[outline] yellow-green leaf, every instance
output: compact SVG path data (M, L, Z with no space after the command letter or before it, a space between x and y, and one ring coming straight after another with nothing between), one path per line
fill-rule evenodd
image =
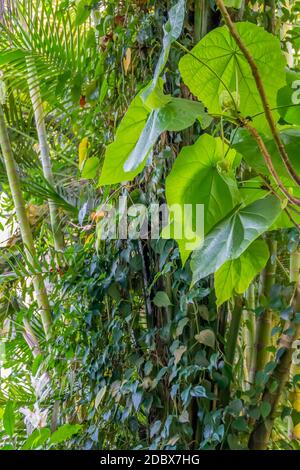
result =
M246 291L253 280L261 271L265 266L269 257L269 252L267 244L264 240L257 240L251 244L248 248L239 258L227 261L215 272L215 288L217 300L217 305L219 306L227 300L231 298L234 293L238 294L242 294Z

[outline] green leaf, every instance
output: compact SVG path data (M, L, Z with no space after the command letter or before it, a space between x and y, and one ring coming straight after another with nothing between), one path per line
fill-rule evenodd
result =
M90 0L80 0L76 8L76 13L75 22L76 26L79 26L85 22L88 18L91 12L90 3L91 3Z
M242 154L245 161L256 171L265 175L269 178L269 172L264 163L263 158L256 143L248 133L243 130L239 130L236 136L233 146ZM300 197L300 190L289 175L279 155L276 145L272 139L264 138L265 144L272 158L273 164L283 183L295 197ZM297 172L300 172L300 162L298 157L300 141L300 129L296 128L285 128L280 133L281 139L284 144L292 165ZM248 203L263 197L267 193L266 188L263 189L264 181L257 177L246 181L240 191L245 202ZM270 229L271 230L294 227L293 223L284 210L282 212ZM300 215L293 212L293 218L296 223L300 224ZM278 189L277 184L273 183L273 188L282 199L282 192Z
M160 114L160 120L162 131L178 132L192 126L198 117L201 123L201 119L205 119L207 115L204 107L202 103L197 102L190 100L179 98L172 98L171 102L162 108Z
M281 117L288 123L293 124L300 125L300 72L288 71L286 75L287 85L279 90L277 98L278 110Z
M163 91L164 81L160 78L159 78L155 87L148 98L144 103L145 107L149 108L149 110L154 110L162 107L170 102L172 98L169 94L165 95ZM149 86L147 89L151 88L151 82Z
M138 411L143 397L143 395L141 391L136 391L132 396L132 402L134 407L136 411Z
M142 98L145 104L151 107L152 95L155 90L160 76L165 66L168 59L169 54L171 45L175 40L177 40L181 33L183 25L185 13L185 0L180 0L169 10L169 17L168 21L164 26L164 34L162 51L158 60L155 70L153 79L149 87L143 93Z
M269 192L268 188L265 187L264 184L263 180L259 177L255 177L248 180L244 181L242 186L239 189L242 198L245 205L248 205L257 200L265 197Z
M144 372L147 377L151 372L153 368L153 363L149 360L145 363L144 368Z
M82 171L81 177L85 179L92 179L96 177L98 170L100 162L98 157L91 157L86 160Z
M14 406L13 402L9 401L6 405L3 416L3 425L4 429L9 436L12 437L14 432L15 426L15 419Z
M179 321L177 326L176 328L175 337L177 337L181 335L182 334L185 327L189 322L189 320L186 316Z
M276 197L272 195L257 201L245 207L237 209L233 214L227 217L215 226L205 239L202 248L193 252L191 263L191 268L193 272L193 278L192 285L201 279L218 270L226 261L237 258L247 249L249 245L270 227L278 217L281 211L280 203Z
M205 104L211 114L221 114L224 110L222 99L225 93L231 93L239 110L246 116L252 116L263 111L261 100L248 63L229 32L228 27L224 26L215 29L206 35L192 50L190 54L186 54L180 61L179 68L184 81L194 95ZM277 103L277 92L285 83L285 59L282 53L279 39L254 24L246 22L238 22L236 27L243 41L255 61L265 87L267 98L271 108L275 108ZM254 119L255 127L269 131L264 115L260 115ZM278 112L274 111L274 117L278 116Z
M153 438L153 436L157 434L161 426L161 422L162 421L158 420L156 421L151 425L150 430L150 437Z
M207 124L207 114L202 104L194 101L177 98L170 98L166 104L161 100L162 107L154 109L150 112L149 108L142 102L141 95L145 89L143 89L134 99L130 105L117 130L114 142L107 147L103 166L99 181L99 185L105 185L119 183L131 180L141 172L144 167L149 154L160 134L165 131L179 131L191 126L197 118L202 122L204 126ZM162 86L162 81L157 86Z
M230 260L224 263L215 273L215 288L217 300L217 305L219 306L232 297L233 293L242 294L246 291L253 280L261 271L265 266L269 257L269 252L267 244L262 240L257 240L252 243L241 255L239 258Z
M195 339L200 343L205 345L211 348L214 348L215 346L215 336L214 332L210 329L203 329L199 334L195 335Z
M78 424L65 424L61 426L51 435L50 442L53 444L57 444L65 441L70 438L75 434L76 434L81 430L82 426Z
M233 421L233 428L239 432L247 432L248 430L248 425L244 417L241 416L237 418Z
M105 386L102 387L97 394L95 400L95 408L97 409L99 406L105 395L107 388L106 384Z
M243 0L225 0L224 3L225 6L231 8L240 9L242 5Z
M157 307L167 307L171 305L172 305L168 296L166 292L161 291L157 291L159 292L156 292L153 302Z
M204 204L204 233L208 233L216 223L224 217L237 205L240 200L239 192L230 167L236 152L228 149L227 145L222 143L221 139L204 134L197 141L194 145L183 148L177 158L170 174L166 180L166 195L169 208L173 205L179 204L183 212L185 203L193 205ZM186 217L182 221L175 211L173 219L173 225L182 224L183 237L178 238L173 232L174 237L178 242L182 259L184 263L193 249L186 245L187 239L186 235L196 228L196 211L193 212L190 224ZM195 242L200 234L196 234L194 240ZM167 229L161 234L166 235ZM189 243L193 242L190 238Z
M173 352L174 358L175 358L174 363L176 366L179 363L183 355L187 350L187 347L182 345Z
M255 140L248 133L245 129L240 129L236 134L234 139L233 146L243 157L247 164L258 172L263 174L269 177L269 171L266 166L263 158ZM300 143L300 129L295 127L288 127L280 131L280 136L288 154L292 165L297 172L300 173L299 147ZM289 175L283 163L279 154L274 140L270 138L264 137L264 142L271 156L275 168L285 186L293 189L294 195L300 195L299 188L296 187L295 183Z
M260 410L262 418L264 419L270 414L271 410L271 404L269 402L265 401L263 401L260 406Z
M35 376L39 368L43 361L43 356L40 352L34 359L32 366L31 371L33 375L34 376Z
M26 450L35 449L42 446L50 436L51 432L49 428L43 428L39 429L35 429L32 433L26 440L22 447L22 450Z
M17 62L21 60L24 60L26 56L26 52L22 50L16 49L17 50L13 50L1 51L0 58L0 66L2 66L13 62Z
M199 398L205 398L207 397L207 393L205 387L200 385L197 385L191 389L191 396Z
M161 108L153 110L150 115L137 143L134 149L129 156L124 165L124 172L130 172L136 170L147 157L162 132L169 131L177 132L191 126L196 121L197 117L205 114L204 107L201 103L178 98L172 98L171 102Z
M206 321L209 321L210 319L210 313L206 305L201 305L199 306L198 307L198 312L201 317Z
M114 142L107 147L103 166L99 182L99 185L108 185L132 180L144 167L144 162L135 170L126 174L123 169L124 164L134 148L146 123L150 111L145 107L141 97L141 91L133 100L130 105L117 130Z
M237 436L233 434L228 434L227 439L227 440L230 450L244 450L243 446L240 443Z

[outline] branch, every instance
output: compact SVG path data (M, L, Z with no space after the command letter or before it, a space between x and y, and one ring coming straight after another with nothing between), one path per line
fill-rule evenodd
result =
M300 178L295 171L292 166L287 153L276 128L276 124L271 111L266 94L263 83L256 64L250 52L243 42L224 4L223 0L215 0L220 10L225 22L228 27L231 34L247 61L252 72L253 77L256 83L257 89L260 95L265 115L275 142L282 160L288 172L297 185L300 186Z
M282 202L281 198L277 193L275 189L270 185L266 176L262 174L259 174L259 175L263 180L265 185L274 196L281 202ZM286 213L289 219L292 223L297 229L300 233L300 226L295 220L290 213L288 208L283 209Z
M262 138L256 129L250 125L246 120L243 123L244 126L250 133L256 141L263 156L266 165L279 188L289 201L291 203L296 205L300 207L300 199L292 196L282 182L273 165L273 163L270 155Z

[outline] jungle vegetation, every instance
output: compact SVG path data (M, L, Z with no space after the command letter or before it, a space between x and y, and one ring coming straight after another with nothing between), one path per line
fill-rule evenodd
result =
M300 118L300 1L287 0L0 0L0 449L150 449L231 450L300 449ZM193 207L186 228L194 234L194 241L177 235L182 219L170 210L168 225L153 239L146 219L143 237L135 237L133 229L124 237L104 238L109 203L121 219L120 197L126 198L131 229L140 207L162 204ZM197 206L204 207L204 233L196 231Z

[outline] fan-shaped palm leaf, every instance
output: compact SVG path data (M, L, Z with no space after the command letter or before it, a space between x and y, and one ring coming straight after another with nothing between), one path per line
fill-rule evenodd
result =
M7 76L11 77L13 87L25 90L28 79L40 86L44 99L48 99L57 106L67 109L72 100L78 104L84 86L88 83L89 65L92 61L95 68L96 47L90 47L91 41L87 42L88 36L88 31L85 25L80 27L75 25L72 10L62 12L59 7L59 3L36 1L38 2L26 2L25 7L18 3L14 11L4 16L4 20L1 26L0 67L5 70ZM28 70L28 59L35 64L30 77Z

